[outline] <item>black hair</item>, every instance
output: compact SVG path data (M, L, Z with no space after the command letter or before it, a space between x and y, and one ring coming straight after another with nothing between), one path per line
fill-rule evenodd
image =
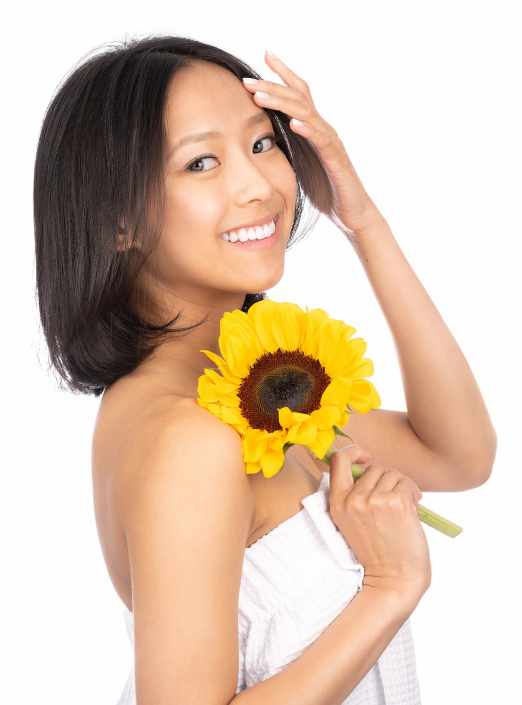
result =
M179 70L198 60L212 62L229 70L241 81L243 77L262 78L246 63L218 47L183 36L150 36L97 47L79 61L58 87L46 111L39 138L34 169L34 212L37 300L51 364L71 391L98 395L119 378L137 368L168 335L188 333L207 319L185 328L172 327L180 315L161 325L154 324L138 313L136 303L136 279L147 257L153 252L160 233L164 210L164 159L166 152L166 132L164 114L170 82ZM330 181L314 144L291 130L288 117L279 111L266 108L280 146L296 174L297 192L294 218L286 250L311 230L321 212L330 212L333 196ZM242 311L268 296L262 292L246 294ZM307 225L296 235L304 211L308 216ZM124 245L117 247L122 236Z

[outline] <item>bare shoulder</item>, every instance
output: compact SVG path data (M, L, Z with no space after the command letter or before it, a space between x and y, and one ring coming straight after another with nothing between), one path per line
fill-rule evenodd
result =
M244 469L241 440L237 432L198 404L195 400L171 395L165 395L151 400L144 399L133 408L131 404L120 410L109 409L106 424L100 417L100 431L93 441L93 447L98 440L101 451L115 471L113 481L117 483L124 525L129 519L131 510L141 503L144 492L152 492L155 485L162 487L173 483L177 486L191 487L193 492L215 497L233 497L235 501L253 513L253 490Z
M132 589L132 610L134 614L135 676L137 699L145 703L177 701L187 692L195 693L198 702L218 703L227 702L233 697L237 683L238 655L237 608L245 547L253 516L253 492L243 462L241 438L237 432L191 399L183 398L156 399L157 394L147 407L143 399L134 407L118 407L125 420L118 428L114 458L119 464L118 472L113 475L113 492L117 494L119 521L125 538ZM108 460L107 439L103 439L111 411L106 405L101 418L98 441Z

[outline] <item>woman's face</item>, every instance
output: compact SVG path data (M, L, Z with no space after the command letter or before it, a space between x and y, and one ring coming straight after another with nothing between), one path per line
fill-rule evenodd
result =
M266 113L232 73L215 64L200 61L183 69L173 78L166 108L167 150L172 150L178 141L201 132L213 131L215 135L184 143L167 156L165 177L166 199L165 220L155 259L155 265L163 290L196 304L213 307L235 300L241 308L245 292L267 291L281 279L284 269L285 248L293 221L297 189L295 174L284 154L275 143L272 125ZM279 239L269 247L255 249L225 241L221 235L260 219L264 222L279 214Z

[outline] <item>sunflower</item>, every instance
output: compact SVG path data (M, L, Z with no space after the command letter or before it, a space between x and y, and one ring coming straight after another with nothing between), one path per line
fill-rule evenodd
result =
M380 406L381 400L373 384L365 378L374 374L373 362L364 356L368 344L361 338L352 338L356 329L340 320L331 319L321 308L303 311L297 304L264 299L253 304L246 313L240 310L224 313L220 323L219 347L223 357L210 351L201 350L217 365L217 369L207 368L198 381L198 403L238 431L242 438L243 455L247 474L261 471L268 478L279 472L284 464L284 453L293 444L306 445L320 459L325 458L337 434L345 435L339 428L347 423L351 412L365 413Z

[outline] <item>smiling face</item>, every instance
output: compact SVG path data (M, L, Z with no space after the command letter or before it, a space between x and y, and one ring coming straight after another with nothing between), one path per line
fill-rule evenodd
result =
M276 144L273 128L267 113L259 107L237 77L225 69L209 62L198 61L177 73L171 84L166 109L167 151L165 171L166 204L163 228L154 260L156 275L163 291L199 306L219 307L232 300L237 308L241 307L245 293L265 291L276 285L283 275L285 250L293 220L297 191L296 178L290 163ZM222 234L257 221L268 222L276 214L278 220L275 234L251 245L224 241ZM215 133L195 140L186 139L203 132Z

